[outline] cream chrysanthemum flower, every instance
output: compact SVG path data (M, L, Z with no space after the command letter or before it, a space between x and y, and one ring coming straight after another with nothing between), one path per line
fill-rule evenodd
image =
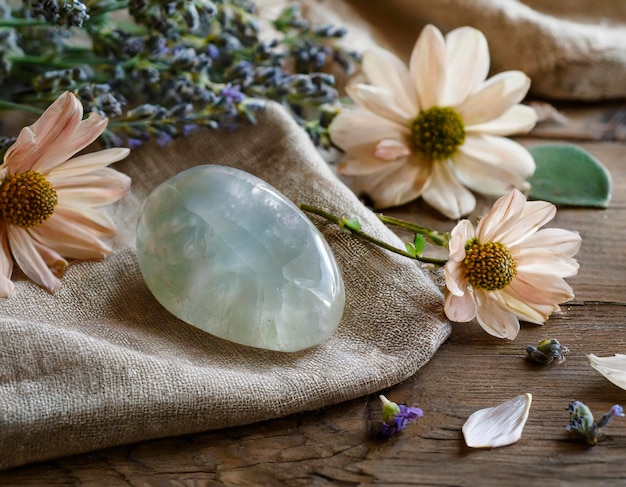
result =
M467 188L486 195L499 196L513 188L528 189L527 179L533 174L535 167L533 158L522 146L503 136L530 131L536 122L536 113L532 108L518 104L529 90L530 80L523 72L507 71L487 79L490 61L486 37L479 31L470 27L456 28L444 38L438 29L431 25L424 28L414 48L408 69L396 56L382 49L373 50L364 54L362 65L363 72L370 84L358 84L347 87L348 94L359 108L342 110L330 125L332 141L346 153L338 168L340 173L354 177L354 190L368 194L379 208L403 204L421 196L429 204L450 218L456 219L471 212L475 206L475 197Z
M476 318L481 326L491 335L501 338L515 339L519 331L519 320L542 325L552 313L559 310L559 304L571 300L574 296L571 288L563 279L577 274L579 265L573 257L580 248L581 239L578 233L556 228L538 229L555 217L556 207L550 203L539 201L527 202L521 191L514 190L497 200L490 212L480 220L476 228L467 220L460 221L452 231L449 244L450 258L444 269L446 283L445 312L450 320L458 322L467 322Z
M127 156L129 149L109 149L72 158L76 153L90 144L104 131L108 123L107 119L93 113L84 121L82 105L73 94L66 92L56 100L34 124L21 130L16 142L7 150L0 171L0 297L10 297L14 287L11 277L14 261L29 278L52 292L58 290L61 284L59 279L68 264L64 257L74 259L90 259L101 258L110 252L110 247L101 239L115 235L115 222L95 208L115 202L128 192L131 178L106 166Z

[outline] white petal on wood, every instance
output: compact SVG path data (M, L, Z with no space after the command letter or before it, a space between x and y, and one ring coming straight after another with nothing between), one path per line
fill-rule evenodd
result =
M612 357L598 357L593 354L589 354L587 357L589 360L592 367L599 372L606 378L614 384L621 388L626 390L626 355L622 354L616 354Z
M527 420L533 396L529 393L525 393L494 407L478 410L469 417L462 429L467 446L474 448L492 448L510 445L518 441L521 437L523 428Z

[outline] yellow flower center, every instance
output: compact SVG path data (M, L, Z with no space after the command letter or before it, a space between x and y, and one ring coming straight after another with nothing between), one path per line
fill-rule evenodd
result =
M493 242L481 244L476 241L469 241L466 246L466 256L464 260L464 264L471 286L489 291L502 289L508 286L517 273L516 267L516 263L510 251L502 244Z
M446 160L455 154L459 146L461 146L465 140L465 129L463 121L461 117L453 108L447 107L432 107L432 108L422 111L412 123L412 128L413 140L416 151L420 153L424 156L436 161Z
M9 177L0 184L0 208L7 222L25 228L39 226L53 214L58 201L56 192L52 184L40 173L33 171L29 171Z

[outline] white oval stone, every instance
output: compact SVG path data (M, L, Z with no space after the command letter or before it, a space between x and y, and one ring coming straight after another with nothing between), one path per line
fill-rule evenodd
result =
M334 257L323 236L297 206L274 188L260 179L243 171L218 165L205 165L191 168L171 178L154 189L143 204L137 229L137 255L140 268L148 288L165 308L180 319L218 337L249 346L281 351L298 351L321 343L334 333L342 316L345 302L344 284Z

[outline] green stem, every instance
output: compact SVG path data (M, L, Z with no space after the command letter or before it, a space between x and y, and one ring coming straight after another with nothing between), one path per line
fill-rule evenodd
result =
M8 19L0 19L0 27L23 27L38 26L42 26L49 25L48 23L42 20L34 19L28 19L10 18Z
M413 232L426 236L435 244L446 248L449 240L449 233L441 233L432 229L415 224L399 218L387 216L382 214L377 214L378 217L383 223L407 229Z
M414 260L418 260L425 263L429 263L439 265L445 265L446 260L413 255L401 249L395 247L360 230L344 225L344 219L320 209L306 204L300 204L299 207L301 210L315 214L324 218L347 230L353 234L378 246L397 254Z
M43 114L43 110L32 106L12 102L5 100L0 99L0 109L18 110L33 113L39 115Z

